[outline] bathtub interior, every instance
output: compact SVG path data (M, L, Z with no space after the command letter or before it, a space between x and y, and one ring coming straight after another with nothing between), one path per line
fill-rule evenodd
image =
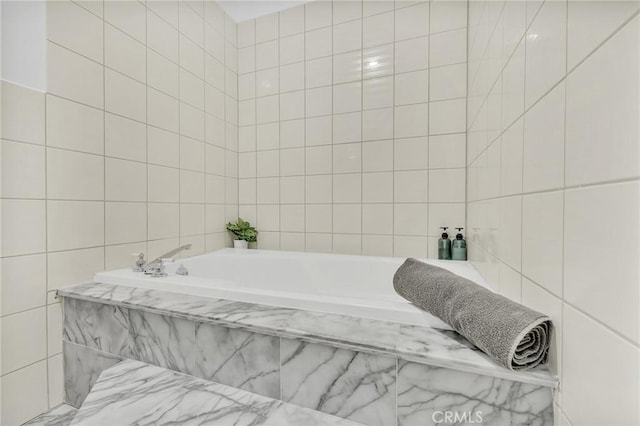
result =
M403 262L404 258L395 258L257 250L222 249L206 254L177 260L166 267L167 277L153 278L134 272L129 268L98 273L95 277L96 282L168 291L199 296L235 300L252 303L405 323L451 329L446 324L402 298L394 291L392 281L394 273ZM486 287L486 283L471 264L463 262L420 259L425 262L442 267ZM189 276L179 276L174 273L181 264L189 270Z

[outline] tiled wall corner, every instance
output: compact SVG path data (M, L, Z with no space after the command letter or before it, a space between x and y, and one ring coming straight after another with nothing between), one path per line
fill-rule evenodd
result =
M0 135L2 154L2 323L3 424L18 424L62 402L61 307L54 294L57 288L89 281L97 271L128 266L132 261L131 253L142 252L152 258L181 244L194 244L189 256L228 245L224 223L237 216L237 152L238 146L236 25L213 0L197 3L96 1L88 2L57 1L47 3L47 70L47 94L2 80L2 130ZM19 384L13 377L24 377L27 382ZM42 384L43 393L29 390Z
M353 1L347 2L319 0L238 24L239 166L239 214L257 225L260 234L258 248L377 255L434 257L439 226L465 226L464 198L465 194L466 1L417 3Z
M640 20L637 2L563 1L538 2L504 1L472 1L469 5L469 23L467 187L467 210L470 259L497 290L517 301L550 315L556 326L552 367L560 374L560 392L556 394L557 419L572 424L600 423L615 424L638 424L639 383L625 379L636 375L640 359L638 335L638 244L632 243L640 239L638 194L640 190L639 133ZM609 403L602 400L614 395L618 399ZM608 403L616 407L613 411L604 408ZM587 338L591 349L584 347Z

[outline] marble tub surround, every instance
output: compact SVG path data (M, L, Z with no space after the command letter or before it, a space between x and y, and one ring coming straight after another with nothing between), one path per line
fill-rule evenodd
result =
M463 424L475 422L484 425L553 425L553 395L547 388L529 384L426 365L403 361L399 361L398 370L398 390L397 394L398 426L427 425L442 419L445 412L457 413L466 418L457 422Z
M285 426L289 425L326 426L357 426L357 423L255 394L242 390L196 378L163 368L132 360L125 360L103 372L73 420L72 425L93 425L135 424L139 425L178 424L262 425Z
M299 310L218 299L206 298L155 290L143 289L100 283L88 283L60 290L59 294L65 298L96 302L178 318L187 319L196 322L215 323L232 328L238 328L257 333L324 344L357 351L401 358L405 360L544 386L557 387L557 378L544 368L523 372L513 372L500 367L462 337L453 331L332 314Z
M63 341L64 388L64 401L74 407L79 408L102 371L120 362L123 358L120 356L100 351L66 341Z
M196 323L195 332L195 376L199 377L274 398L280 398L280 339L274 336L259 334L240 329L234 329L214 324Z
M372 426L384 426L397 423L406 416L405 426L416 418L402 410L406 400L395 399L405 387L410 398L418 398L408 406L418 408L418 412L469 406L460 399L474 401L495 419L534 418L552 398L555 381L547 372L514 373L497 366L492 367L496 374L474 372L463 362L484 356L453 331L436 329L350 317L195 297L190 311L189 296L108 285L80 285L63 292L65 315L76 320L72 327L83 328L82 319L92 319L110 311L125 320L126 330L105 324L115 335L91 324L82 332L64 331L64 340L66 401L78 408L101 372L127 357L197 377ZM417 376L430 377L428 386L421 382L408 385L399 377L407 364L426 369ZM126 336L128 349L123 351L112 342L119 342ZM104 352L93 343L99 339L103 348L114 348L118 353ZM451 358L441 366L430 362L446 358L449 353ZM459 395L452 400L440 395ZM93 309L103 313L85 314ZM528 417L517 417L523 410ZM449 380L449 374L460 379ZM424 392L415 392L416 386Z
M283 340L281 342L281 355L282 399L295 404L364 423L368 425L389 425L396 423L396 358L364 353L296 340Z
M187 374L193 374L195 361L194 338L195 327L193 322L185 319L166 316L138 310L128 310L129 316L129 343L130 357L139 360ZM81 305L82 301L76 304Z
M69 426L78 410L75 408L67 404L61 404L46 412L24 424L23 426Z

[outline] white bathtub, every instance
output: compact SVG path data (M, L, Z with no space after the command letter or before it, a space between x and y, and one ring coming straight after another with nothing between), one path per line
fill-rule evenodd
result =
M166 266L167 277L152 278L141 273L133 272L131 268L98 273L95 277L96 282L142 288L162 290L205 297L227 299L253 303L413 324L450 328L435 317L415 307L395 293L392 282L393 274L405 259L392 258L258 250L221 249L217 251L180 260ZM486 287L486 282L469 262L422 260L428 263L442 267ZM180 263L189 269L189 276L174 275Z

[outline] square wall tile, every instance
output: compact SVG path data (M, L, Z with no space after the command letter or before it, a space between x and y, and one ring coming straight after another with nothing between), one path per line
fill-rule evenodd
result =
M113 25L139 41L144 43L146 40L146 10L144 5L140 4L125 2L106 2L104 5L104 19ZM169 10L172 6L164 6Z
M639 373L640 353L637 347L622 339L592 319L565 303L563 323L563 395L562 402L563 410L575 424L600 423L635 424L640 420L637 408L637 402L640 398L640 391L637 379ZM603 404L616 404L617 409L611 413L594 410L585 410L585 406L599 406ZM609 368L595 368L588 378L584 375L584 370L594 363L611 365ZM587 350L586 345L594 341L600 342L597 351ZM612 390L603 394L599 390L604 388Z
M104 54L105 65L141 82L146 82L146 49L144 44L136 40L113 26L106 24L104 29L105 39L105 50Z
M565 150L564 133L565 90L563 82L528 111L525 116L524 138L523 175L523 190L527 192L558 188L564 186L564 154Z
M36 255L11 257L0 259L1 272L2 276L2 314L7 315L26 310L35 308L46 304L46 254L39 254Z
M640 207L637 195L640 188L638 181L579 189L567 190L565 194L564 273L564 287L566 300L596 318L634 342L638 342L638 322L636 317L639 307L639 289L637 283L640 278L637 263L639 254L638 247L633 244L628 246L623 242L625 249L620 251L621 242L609 237L610 231L604 224L623 224L624 240L635 241L640 233L637 217L640 211Z
M304 4L298 6L292 7L279 12L280 37L285 37L294 34L300 33L304 31L305 21L304 22L305 8Z
M4 375L29 365L46 357L46 340L47 336L46 323L46 307L39 307L39 308L18 313L2 317L2 374Z
M104 202L90 201L47 201L47 250L52 251L66 250L73 249L98 246L104 244Z
M467 26L467 4L463 1L433 1L430 5L430 34L451 30L459 28L463 28Z
M146 28L147 45L154 50L176 63L179 61L179 44L178 31L162 18L149 9L147 12L147 30ZM169 13L172 16L177 16L177 10Z
M393 179L393 172L380 172L378 173L364 173L363 176L362 201L365 203L392 203L394 194L393 193L394 188Z
M145 85L124 75L106 68L105 73L105 110L133 119L140 121L146 121L146 89Z
M2 97L1 101L2 111L2 130L1 137L5 139L9 139L39 144L44 144L45 138L45 123L44 94L38 91L15 85L6 81L2 81Z
M16 200L4 199L1 203L1 214L3 230L2 241L2 256L11 256L44 252L46 247L45 234L45 226L46 221L45 202L38 200Z
M566 45L567 17L566 12L567 8L566 1L556 1L543 4L530 27L527 33L526 44L526 104L528 108L563 77L566 71Z
M394 83L395 93L394 97L395 101L395 105L402 105L428 102L429 98L429 70L422 70L406 73L396 74Z
M91 281L96 273L105 270L105 264L104 262L105 254L104 248L100 247L85 249L66 251L51 252L47 254L48 267L47 272L47 286L48 291L52 291L61 288L79 284Z
M305 26L305 30L308 31L314 29L331 25L332 21L332 2L323 0L319 1L313 2L305 5L305 14L304 18Z
M467 41L467 30L464 28L435 34L432 34L429 38L429 67L435 67L461 63L466 61Z
M417 236L426 236L428 233L428 205L425 203L417 203L413 204L394 204L394 235Z
M49 407L54 407L63 403L64 395L63 355L59 354L52 357L48 358L47 362L48 376Z
M147 126L143 123L112 114L106 113L104 126L105 142L105 155L119 158L143 162L147 162ZM151 129L149 139L153 136L155 136L155 132Z
M620 179L635 178L640 175L640 169L638 141L640 137L640 94L640 84L637 77L640 72L640 59L637 54L640 43L639 17L636 17L608 41L573 72L567 77L566 144L566 185L578 185ZM613 8L621 8L621 4Z
M45 148L41 146L25 143L12 142L7 140L1 140L0 143L2 165L1 166L1 189L3 197L12 198L44 198L45 194Z
M465 169L443 169L439 170L429 170L429 202L464 202L465 194Z
M467 77L467 65L465 63L439 67L430 69L429 74L429 100L433 101L457 98L464 98L467 94L467 87L466 83ZM453 2L456 3L463 3L461 2Z
M18 370L3 377L1 382L2 388L2 402L3 410L0 420L1 424L14 425L22 424L27 421L48 410L47 391L47 362L43 360L20 370Z
M47 46L47 84L48 92L53 94L98 108L102 108L104 103L104 90L103 66L69 50L49 42Z
M47 194L50 199L87 200L104 200L104 157L96 155L80 153L61 149L47 148Z
M447 100L429 103L429 134L432 135L464 132L466 128L466 101L463 97L462 99Z
M429 29L429 3L421 3L395 10L395 24L396 32L395 37L396 41L415 38L428 35Z
M427 137L420 137L416 138L406 138L396 139L394 142L394 166L395 170L405 170L428 169L429 167L428 161L429 143Z
M396 73L408 72L423 69L427 69L429 66L429 38L425 36L401 41L396 41L395 46L395 51L394 68Z
M522 224L522 270L523 274L541 286L557 296L562 296L563 282L562 274L563 268L563 208L563 192L551 192L547 193L527 195L523 197Z
M113 202L106 202L105 207L105 244L109 245L114 244L119 244L147 240L147 208L145 203Z

